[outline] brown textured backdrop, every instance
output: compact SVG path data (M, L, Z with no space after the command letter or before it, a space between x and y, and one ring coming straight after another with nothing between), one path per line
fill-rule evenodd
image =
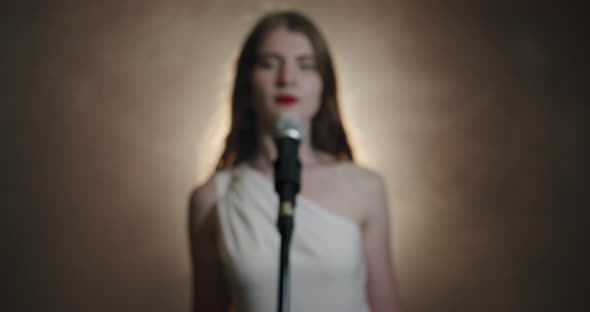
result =
M336 58L343 95L343 111L361 162L383 173L388 181L393 213L395 260L406 311L577 311L584 301L588 214L587 198L589 113L582 69L585 43L582 10L571 5L552 6L532 1L308 1L37 1L0 4L0 112L2 147L1 223L2 227L2 310L25 311L189 311L190 275L185 207L191 188L207 174L202 164L216 157L208 139L230 85L231 64L247 30L261 13L273 7L296 7L311 15L325 32Z

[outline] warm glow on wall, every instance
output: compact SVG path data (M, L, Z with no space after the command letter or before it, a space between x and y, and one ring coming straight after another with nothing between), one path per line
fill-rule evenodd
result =
M231 110L231 90L234 76L233 63L237 56L237 50L233 57L225 63L219 90L216 93L215 101L216 108L211 116L208 120L202 135L198 139L199 144L198 148L197 181L198 184L205 182L214 170L216 163L223 151L225 140L230 128Z

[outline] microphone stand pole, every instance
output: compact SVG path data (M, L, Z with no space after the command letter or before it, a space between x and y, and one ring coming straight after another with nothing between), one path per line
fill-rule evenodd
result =
M287 202L281 203L278 221L278 226L281 237L280 255L279 280L278 307L278 312L289 312L290 284L290 263L289 259L290 251L290 246L294 224L293 217L293 206L291 202L285 201Z
M277 225L281 237L278 290L278 312L289 312L290 284L290 248L294 225L294 217L295 199L300 187L300 177L301 163L295 156L294 159L282 160L280 158L275 161L275 188L279 195L279 211Z

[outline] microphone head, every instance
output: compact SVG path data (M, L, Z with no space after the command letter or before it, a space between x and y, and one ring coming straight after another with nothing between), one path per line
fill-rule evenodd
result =
M287 114L282 114L274 124L272 133L273 139L290 138L302 142L304 135L304 131L302 123L300 119L296 116Z

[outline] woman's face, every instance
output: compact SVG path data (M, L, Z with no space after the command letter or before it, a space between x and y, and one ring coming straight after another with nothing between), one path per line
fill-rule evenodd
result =
M290 31L285 27L280 27L267 34L258 51L258 56L252 74L254 102L256 114L262 125L268 128L282 113L289 113L298 116L304 123L308 124L319 109L323 84L316 62L313 48L311 42L303 33Z

